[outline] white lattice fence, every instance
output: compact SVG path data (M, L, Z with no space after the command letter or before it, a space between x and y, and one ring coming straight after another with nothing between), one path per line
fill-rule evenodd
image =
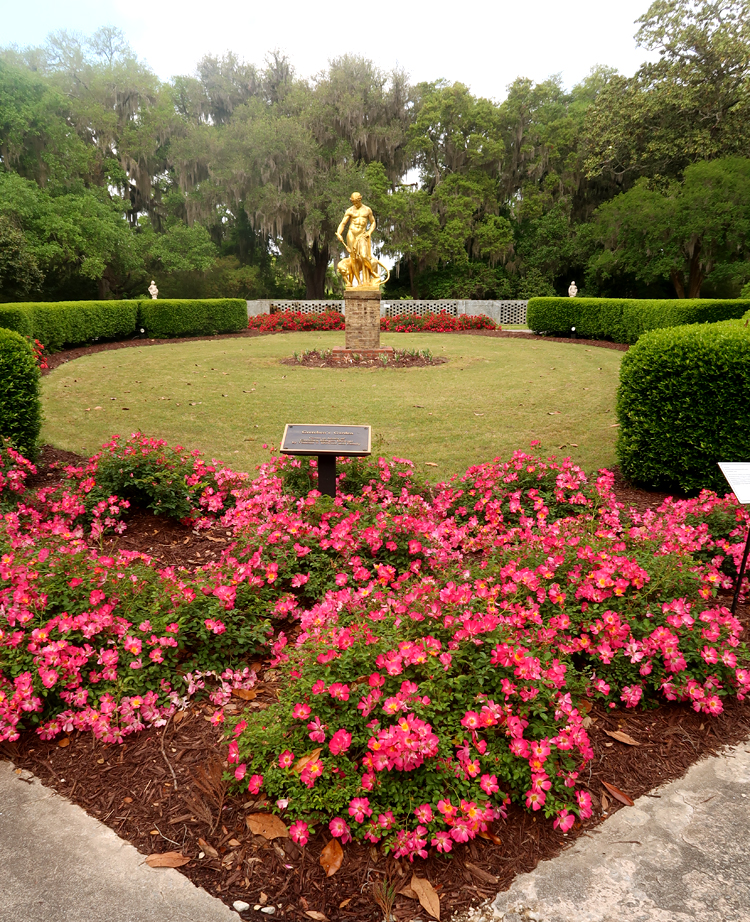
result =
M383 301L381 305L381 315L392 317L411 315L422 316L444 312L449 316L470 315L485 315L491 317L498 324L522 324L526 322L527 301L515 300L446 300L433 300ZM331 310L344 313L344 301L332 300L268 300L248 301L248 316L290 311L306 314L316 314Z
M425 316L431 314L445 313L449 316L457 316L460 312L459 307L463 302L452 300L435 301L419 300L405 300L407 301L385 302L383 312L387 317L408 316Z
M294 312L305 314L317 314L332 310L342 312L344 307L344 301L304 300L271 300L269 303L269 313Z
M449 316L470 315L485 315L490 317L498 324L520 324L526 322L527 301L512 300L407 300L394 302L384 302L383 313L390 317L413 315L424 316L430 314L444 312Z

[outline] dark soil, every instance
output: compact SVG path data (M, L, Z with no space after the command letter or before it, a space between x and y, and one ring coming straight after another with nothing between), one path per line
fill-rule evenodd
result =
M432 855L426 862L397 861L366 845L347 844L341 869L328 879L318 860L330 837L324 829L302 850L285 837L269 841L250 832L245 817L268 807L249 794L228 797L222 775L227 766L221 731L208 722L214 707L197 705L177 715L161 730L144 731L119 746L104 745L85 733L45 742L28 732L15 744L0 744L0 754L87 810L144 853L176 851L193 859L180 871L229 905L238 898L254 906L277 907L273 918L300 920L325 917L332 921L380 922L384 914L371 897L371 884L388 878L399 890L408 886L412 873L429 879L440 897L444 918L509 887L515 875L532 870L539 861L554 856L616 809L627 809L604 790L605 781L633 799L681 776L692 763L726 745L738 743L750 734L750 708L727 698L723 715L709 719L686 706L665 703L653 710L624 711L593 707L589 732L596 755L579 781L592 794L594 817L564 836L552 828L552 822L513 806L506 821L497 822L490 837L459 846L450 856ZM125 535L109 538L109 547L141 551L164 563L194 568L217 555L227 535L219 527L196 535L191 529L140 510L132 510ZM60 465L83 462L78 456L44 446L32 488L60 480ZM237 698L226 709L231 712L267 707L274 696L275 675L264 663L254 663L260 677L253 700ZM658 506L668 494L645 491L630 485L615 470L615 490L618 500L641 511ZM399 922L426 916L414 899L397 896L394 913ZM139 341L129 344L108 344L62 353L57 364L88 352L155 343ZM622 730L641 745L627 745L606 734ZM251 908L242 917L260 919L264 916ZM741 607L737 614L747 623L748 607ZM621 348L613 344L584 342L588 345Z

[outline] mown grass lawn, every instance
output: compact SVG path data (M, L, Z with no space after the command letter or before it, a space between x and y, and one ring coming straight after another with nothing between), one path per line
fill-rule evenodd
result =
M444 365L407 369L325 369L281 365L279 360L298 352L344 345L343 332L282 334L251 339L226 339L102 352L67 363L45 377L42 386L45 419L41 440L81 454L92 454L112 435L138 431L201 451L239 470L251 471L269 456L264 445L278 447L286 422L371 424L374 454L411 458L433 482L464 471L469 465L508 455L538 438L541 452L571 457L589 471L615 463L615 397L622 352L574 344L444 334L383 334L382 343L396 348L425 349L450 360Z

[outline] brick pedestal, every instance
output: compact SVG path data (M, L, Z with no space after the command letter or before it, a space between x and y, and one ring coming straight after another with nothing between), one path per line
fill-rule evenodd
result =
M381 295L379 290L362 290L354 289L345 291L345 346L347 350L362 352L366 350L378 350L380 346L380 309Z

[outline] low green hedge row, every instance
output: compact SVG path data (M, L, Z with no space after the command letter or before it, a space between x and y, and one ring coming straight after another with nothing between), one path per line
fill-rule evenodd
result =
M181 336L213 335L219 333L237 332L246 329L248 325L247 304L244 299L201 299L191 300L163 299L143 301L139 302L139 327L143 327L147 335L153 338Z
M39 383L40 373L30 342L18 332L0 328L0 435L9 438L16 450L28 457L33 457L41 425L41 407L39 395Z
M540 297L530 299L527 308L527 324L534 332L569 336L573 327L577 336L633 344L645 331L698 323L710 323L741 318L750 307L750 299L677 299L673 300Z
M750 329L741 320L717 323L684 326L645 333L622 359L617 408L619 426L617 452L623 474L630 480L648 487L693 493L708 487L723 495L729 488L717 465L719 461L750 461Z
M151 338L202 335L239 331L247 327L247 313L246 302L240 299L207 299L202 300L150 299L127 301L32 302L0 304L0 328L11 329L39 340L48 351L58 351L65 347L87 344L100 340L112 340L134 335L141 331Z
M113 339L135 334L138 314L138 301L88 301L83 302L40 302L0 304L0 327L14 330L37 339L51 352L58 351L65 347L89 343L101 339Z

